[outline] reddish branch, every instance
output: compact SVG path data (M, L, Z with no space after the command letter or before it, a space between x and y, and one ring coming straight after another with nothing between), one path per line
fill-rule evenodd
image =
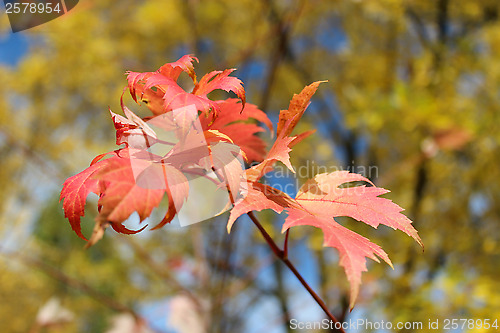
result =
M315 292L305 280L300 273L289 259L288 260L287 251L288 233L287 231L285 242L285 246L284 250L280 249L253 213L252 211L247 214L259 230L269 246L278 259L282 261L297 278L309 293L313 297L316 302L323 310L330 320L337 326L337 323L341 324L340 323L335 316L331 313L326 305L319 295ZM341 327L336 330L339 332L346 333Z

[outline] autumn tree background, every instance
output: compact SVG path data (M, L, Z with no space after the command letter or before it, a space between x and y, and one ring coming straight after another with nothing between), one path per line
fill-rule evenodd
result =
M500 126L500 4L496 0L248 1L209 0L205 1L133 1L83 0L67 15L28 31L12 34L5 14L0 17L0 213L0 322L4 332L127 332L116 325L142 325L143 332L288 332L288 320L318 321L324 318L320 308L272 255L247 219L241 218L231 236L226 233L227 214L182 229L173 225L127 238L108 231L103 240L87 251L71 229L58 202L61 185L66 178L87 167L90 157L114 149L114 132L107 108L118 111L126 70L151 71L190 52L201 59L196 72L203 74L214 69L237 68L236 74L245 84L248 102L259 105L274 121L293 95L313 81L326 80L312 101L301 130L317 128L319 132L296 147L291 157L301 170L299 184L319 171L316 164L353 171L372 170L367 176L378 186L392 189L388 197L404 207L425 244L424 253L401 233L380 227L377 231L347 219L341 221L384 247L396 269L370 262L355 310L348 312L348 285L334 250L322 248L322 235L307 227L291 233L291 257L340 320L363 318L371 321L412 322L449 318L500 319L500 228ZM282 218L265 212L259 214L278 241ZM59 300L61 321L38 311L51 299ZM88 236L94 223L90 205L82 226Z

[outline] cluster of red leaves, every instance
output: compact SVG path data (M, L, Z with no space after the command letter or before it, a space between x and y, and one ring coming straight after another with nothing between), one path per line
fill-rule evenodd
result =
M301 93L294 95L287 110L280 111L275 142L266 153L265 142L256 135L265 129L250 121L259 121L273 131L273 125L265 114L254 105L245 103L245 94L242 83L238 78L228 76L234 69L210 72L197 82L193 64L196 58L187 55L175 62L166 64L155 72L140 73L128 72L128 88L133 99L146 104L155 116L142 119L122 104L125 117L111 112L115 127L118 145L125 144L124 148L96 157L87 169L65 181L61 194L65 214L75 232L84 239L80 224L87 196L92 192L99 196L96 226L88 244L92 244L101 238L105 228L110 225L117 232L128 234L140 232L127 229L122 223L134 212L138 212L141 222L148 217L164 196L168 196L169 205L165 218L154 228L159 228L171 221L189 194L189 185L183 173L187 164L202 166L199 172L212 170L225 160L216 156L211 146L220 142L231 142L240 148L248 162L261 162L245 170L229 169L221 176L241 189L243 194L234 203L227 226L228 232L238 217L251 211L271 209L278 213L286 211L288 215L282 228L283 232L295 226L307 225L319 228L324 232L324 245L338 249L340 256L340 264L344 268L351 286L351 308L356 299L361 281L361 273L366 270L366 257L378 261L378 256L392 266L387 254L379 246L336 222L335 217L348 216L376 228L381 224L403 231L422 245L420 238L407 217L401 213L403 209L390 200L379 197L389 191L377 187L369 180L360 175L343 171L317 175L303 184L295 198L258 181L267 173L272 171L276 162L281 162L293 172L289 154L292 147L315 131L309 131L295 136L291 134L321 82L316 82L304 88ZM187 106L194 107L206 140L209 158L202 161L169 156L156 156L144 169L154 166L164 178L165 187L144 186L148 179L138 182L131 164L131 157L144 153L149 146L159 141L154 130L148 125L149 121L175 110L181 109ZM180 140L187 135L187 127L191 126L187 114L174 119L174 123L163 127L181 133ZM208 99L207 94L216 89L234 92L240 98L215 101ZM189 94L177 84L178 77L183 71L193 79L194 89ZM344 183L364 181L371 186L341 187Z
M81 231L80 219L84 214L84 208L87 197L91 192L99 196L98 206L99 212L94 233L89 242L90 246L101 238L104 229L108 226L121 233L132 234L142 230L133 231L126 228L122 223L134 212L138 212L141 221L147 218L166 194L169 200L169 208L164 219L156 227L163 226L172 220L177 212L175 207L181 207L188 194L187 181L178 168L179 159L159 157L157 167L162 168L161 172L169 175L168 179L171 184L173 178L176 186L168 185L163 188L152 188L138 184L131 161L131 157L140 154L159 140L150 125L163 114L192 104L200 113L197 119L203 128L206 141L212 144L222 141L230 141L239 146L249 162L262 160L265 154L265 142L255 134L265 130L249 120L253 119L263 123L272 131L272 125L266 114L253 105L245 103L245 96L242 82L237 78L227 76L234 70L214 71L206 75L197 83L193 67L194 57L187 55L173 63L165 64L155 72L139 73L129 72L127 77L130 94L137 103L144 102L155 116L142 119L121 103L125 117L111 112L112 119L116 130L116 144L126 147L96 157L87 169L65 181L60 198L64 200L63 206L65 213L73 229L81 238L86 239ZM206 95L216 89L221 89L235 92L240 99L231 99L216 101L209 100ZM182 72L188 73L195 85L191 93L185 92L176 82ZM188 127L187 123L169 124L163 119L161 125L169 130L180 127ZM134 159L134 163L142 160Z

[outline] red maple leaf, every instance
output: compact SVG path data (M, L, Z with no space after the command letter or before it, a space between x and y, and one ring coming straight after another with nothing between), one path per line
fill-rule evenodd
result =
M181 207L189 192L188 182L183 173L172 166L164 163L158 163L160 157L151 160L143 158L144 150L125 148L120 150L98 156L92 163L90 167L76 175L69 178L64 182L60 197L60 201L64 199L63 208L73 230L83 239L87 240L81 232L80 217L84 215L84 208L87 197L91 192L99 195L98 207L99 213L94 234L89 242L90 246L97 241L95 234L103 235L100 231L109 225L117 232L128 234L137 233L145 228L135 231L127 229L123 224L134 211L138 213L141 221L149 217L153 209L158 206L165 193L169 194L169 208L164 219L159 224L163 225L171 221L177 211ZM109 158L102 159L105 155L113 155ZM152 155L148 153L148 158Z
M101 195L98 204L101 208L99 214L99 220L110 222L112 227L125 221L132 213L137 212L141 222L150 215L154 207L158 206L165 192L165 187L160 185L148 187L138 181L137 176L134 176L134 171L131 164L131 160L127 158L120 158L109 162L106 168L99 173L99 181L101 188ZM154 178L154 176L149 177Z
M83 171L69 178L63 183L63 187L60 196L60 200L61 202L64 198L63 205L65 216L69 221L72 228L79 237L85 240L87 240L81 232L81 219L79 219L85 215L84 207L88 196L91 193L99 194L98 179L92 176L97 172L107 167L111 159L96 161L96 158L89 167Z
M194 105L198 110L208 114L211 109L218 111L219 109L218 104L207 97L207 94L217 89L234 92L242 101L242 108L245 104L245 94L242 81L234 77L228 76L236 69L227 69L223 71L213 71L207 74L197 83L192 62L199 59L189 55L185 55L177 61L172 63L168 63L159 68L156 72L147 72L143 73L133 72L128 72L127 77L129 90L133 98L137 103L137 96L147 104L151 111L156 115L189 105ZM190 94L177 84L177 80L181 72L187 72L191 77L195 86Z
M335 217L345 216L354 218L376 228L381 224L403 231L415 239L423 247L422 241L406 216L401 214L402 208L388 199L378 197L390 191L381 188L361 186L340 188L342 184L355 181L363 181L372 184L370 180L360 175L346 171L339 171L327 174L321 174L307 181L300 189L295 199L302 209L292 208L287 209L289 214L283 226L283 232L294 226L308 225L320 228L324 234L324 245L336 248L340 254L340 263L344 268L351 286L351 309L356 299L361 281L361 272L366 271L365 256L378 262L375 254L392 266L387 254L377 245L365 238L343 227L334 220Z
M198 62L197 58L190 55L185 55L175 62L165 64L155 72L127 72L128 86L132 97L137 103L137 95L142 96L146 89L143 82L153 77L150 82L160 81L164 80L164 82L176 82L179 76L183 72L188 73L195 83L196 79L193 62Z

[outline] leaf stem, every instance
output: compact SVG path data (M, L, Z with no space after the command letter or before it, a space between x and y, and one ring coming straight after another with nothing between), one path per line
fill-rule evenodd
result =
M305 280L287 256L288 232L286 233L285 244L285 250L281 250L274 241L264 228L256 217L253 212L248 212L247 214L259 230L269 246L274 253L289 269L297 278L322 309L331 321L335 324L340 323L335 316L331 313L326 305L319 295L315 292ZM340 328L336 328L338 332L345 333L341 326Z

